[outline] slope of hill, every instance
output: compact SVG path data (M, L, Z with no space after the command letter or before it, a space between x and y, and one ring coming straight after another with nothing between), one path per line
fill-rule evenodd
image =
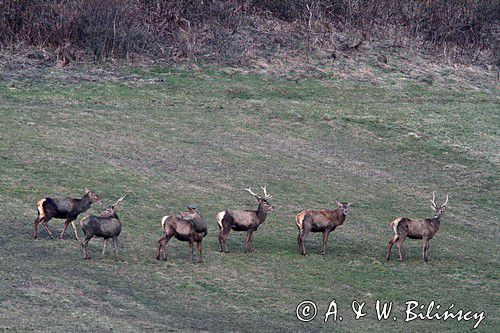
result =
M0 82L0 229L0 325L2 329L46 331L230 330L235 331L360 331L434 331L465 332L471 329L475 321L404 320L405 302L412 299L428 305L432 299L446 310L452 302L456 308L486 313L479 330L492 333L498 325L498 166L499 97L489 92L452 89L413 80L380 85L331 79L273 77L269 75L204 68L194 71L165 69L124 69L111 75L88 74L84 68L70 71L58 69L3 73ZM36 200L43 196L80 195L85 187L92 187L108 204L123 194L127 196L118 212L125 226L120 240L121 261L114 261L110 251L104 261L96 260L102 242L91 241L92 261L83 261L79 243L72 239L50 240L43 230L38 240L31 239ZM242 189L267 185L277 209L254 235L255 254L243 254L243 234L232 232L229 238L230 254L218 254L215 213L222 208L253 208L256 202ZM429 264L420 263L421 243L407 239L403 248L406 262L384 261L385 248L392 233L387 223L398 216L430 217L429 200L434 189L440 199L450 192L449 208L444 213L441 229L431 243ZM187 204L197 204L209 224L204 264L188 264L188 244L170 241L168 263L154 260L161 216L181 210ZM336 198L355 201L345 224L330 236L326 256L319 256L320 236L312 235L305 241L310 253L306 258L298 254L294 216L300 209L331 207ZM310 322L300 322L295 315L296 306L305 299L317 302L320 316ZM396 320L377 321L374 308L376 300L393 301ZM324 315L332 299L336 299L343 321L323 323ZM365 301L366 316L356 321L350 307L352 300ZM62 220L51 220L52 228L60 232ZM93 206L88 213L95 213L99 207Z

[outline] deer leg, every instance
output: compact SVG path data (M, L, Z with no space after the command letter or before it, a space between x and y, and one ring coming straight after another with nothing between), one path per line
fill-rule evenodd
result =
M243 252L247 253L248 251L248 245L251 233L251 230L248 230L246 234L245 241L245 251Z
M219 252L222 252L222 237L223 229L221 228L218 235L219 247Z
M69 224L72 220L72 218L70 217L68 217L65 222L64 225L64 226L59 238L62 239L63 239L64 234Z
M429 240L427 240L426 253L426 261L428 261L428 256L430 244L429 246L430 243Z
M115 251L116 256L115 260L118 261L119 259L118 254L117 239L115 236L113 239L113 244Z
M49 222L50 218L43 218L42 222L45 230L48 232L50 237L53 238L53 235L48 225L48 220Z
M198 262L201 263L202 261L202 242L200 241L201 242L197 242L198 251L199 253L199 257Z
M33 238L36 239L37 237L37 228L40 221L38 217L34 220L34 229Z
M166 246L168 242L173 235L174 234L170 234L167 232L158 242L158 248L157 259L160 260L160 250L162 250L163 258L163 260L167 260L167 257Z
M250 241L249 239L250 245L250 252L253 252L253 230L250 234Z
M394 244L393 238L391 238L388 244L387 250L386 252L386 256L385 258L388 262L390 259L390 254L392 247Z
M108 239L103 239L103 249L100 257L101 261L104 257L105 252L108 241Z
M426 245L426 240L424 237L422 240L422 263L426 262L425 261L425 257Z
M308 254L306 254L305 243L305 239L308 234L310 230L310 228L304 228L304 226L300 234L301 248L302 252L300 253L305 256Z
M324 231L323 234L323 239L322 246L321 255L326 255L326 244L328 239L329 233L329 231Z
M88 249L88 243L93 236L85 236L85 237L81 244L83 250L84 258L85 259L90 259L90 253Z
M73 231L74 229L74 232L76 240L79 240L78 233L77 234L77 229L76 224L74 219L72 222L71 220Z
M228 245L227 244L227 240L229 232L229 229L224 228L223 231L224 229L223 233L222 238L224 245L226 254L227 253L229 253Z
M189 242L190 252L190 257L191 263L194 263L193 257L194 247L194 243L191 239Z
M166 245L167 241L165 235L158 240L157 256L156 257L157 260L160 260L160 256L161 252L163 252L163 259L166 259L166 251L161 251L163 250Z
M168 242L173 235L174 234L168 234L168 232L165 236L163 246L163 252L162 250L164 260L166 261L167 259L167 249L166 247Z
M46 216L43 209L43 205L41 206L40 207L37 203L37 216L34 221L34 231L33 238L36 239L37 237L37 229L38 225L42 220L46 218Z
M299 252L302 253L301 244L301 232L300 229L297 237L297 239L299 250Z
M404 235L400 235L399 239L396 244L397 247L400 260L402 263L403 259L401 249L402 244L404 241L406 237L406 234L402 234Z

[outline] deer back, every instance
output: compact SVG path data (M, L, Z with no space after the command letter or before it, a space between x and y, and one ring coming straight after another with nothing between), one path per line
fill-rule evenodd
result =
M247 228L253 225L259 225L259 220L257 216L257 211L251 210L226 210L226 215L230 218L231 224L235 226L239 229L246 230L245 228Z
M118 217L104 217L91 215L82 219L80 223L81 226L84 231L85 235L91 234L100 237L106 238L115 237L119 235L121 231L122 227L121 222Z
M406 228L407 233L410 238L421 238L424 236L428 236L432 237L439 229L439 223L434 219L404 219L398 224Z

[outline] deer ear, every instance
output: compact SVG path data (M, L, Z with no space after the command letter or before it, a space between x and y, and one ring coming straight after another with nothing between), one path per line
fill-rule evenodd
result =
M85 188L85 192L86 194L90 192L91 191L87 188Z

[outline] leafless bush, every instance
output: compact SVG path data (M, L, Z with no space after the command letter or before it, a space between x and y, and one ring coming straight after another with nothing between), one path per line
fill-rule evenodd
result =
M426 52L439 53L451 62L471 62L481 57L499 61L500 2L496 0L438 0L430 1L394 0L199 0L0 0L0 47L14 49L25 46L34 46L42 48L79 50L96 60L109 57L121 58L136 54L156 57L187 58L234 62L252 48L271 55L277 48L287 48L291 51L305 51L308 58L312 48L337 48L338 40L331 36L339 32L352 37L353 43L350 47L360 46L363 40L382 40L394 46L414 46ZM292 27L292 33L279 36L269 23L264 32L263 22L285 23Z

